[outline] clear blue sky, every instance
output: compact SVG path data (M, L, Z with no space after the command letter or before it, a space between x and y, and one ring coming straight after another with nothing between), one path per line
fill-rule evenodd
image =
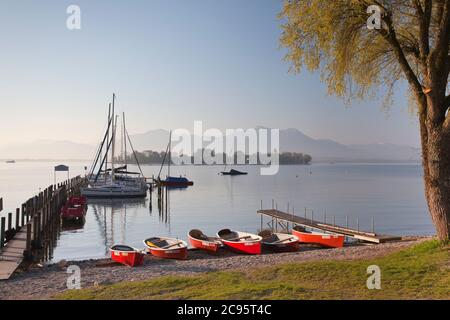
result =
M280 22L277 17L282 5L282 0L132 0L128 1L108 0L28 0L1 0L0 5L0 107L1 113L0 144L41 139L54 139L93 143L97 141L106 121L107 104L113 91L118 94L118 108L127 112L129 133L138 133L157 128L192 128L193 120L203 120L206 127L224 128L251 127L259 125L277 128L297 128L314 138L331 138L344 143L367 143L386 142L419 145L417 123L407 110L406 88L399 88L392 110L387 114L382 111L380 101L357 102L348 108L340 100L326 95L326 85L320 82L319 76L304 72L299 75L288 74L288 65L282 61L284 51L279 49ZM72 32L66 28L66 8L71 4L80 5L82 12L82 30Z

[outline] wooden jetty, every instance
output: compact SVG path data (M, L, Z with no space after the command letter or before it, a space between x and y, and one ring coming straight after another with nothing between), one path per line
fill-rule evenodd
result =
M7 217L1 217L0 242L0 280L7 280L24 261L33 261L40 258L41 255L47 256L49 253L49 244L52 244L56 239L55 234L59 230L60 220L60 210L70 196L78 195L81 187L87 183L85 179L79 176L56 185L52 185L34 197L22 204L21 208L16 209L14 221L12 213L8 213ZM0 198L0 212L3 208L3 202Z
M291 213L284 212L274 209L262 210L262 209L256 212L261 215L261 230L263 227L263 215L272 218L269 227L278 229L278 225L283 229L289 229L289 223L313 229L343 235L347 237L373 243L383 243L385 242L401 240L401 237L397 236L385 235L378 234L374 232L368 232L352 229L351 228L338 226L334 224L330 224L323 222L315 221L312 216L311 219L304 217L297 216Z

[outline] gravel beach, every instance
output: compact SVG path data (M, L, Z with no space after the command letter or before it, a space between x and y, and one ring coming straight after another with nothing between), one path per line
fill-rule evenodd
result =
M57 264L45 266L33 266L20 270L9 280L0 282L0 299L47 299L67 289L66 283L68 278L67 267L71 265L78 265L81 270L81 284L83 288L99 285L110 284L123 281L136 281L149 279L166 275L188 275L221 270L245 270L251 268L276 265L280 263L301 262L324 260L343 260L368 259L382 256L408 247L431 238L421 237L408 237L400 241L377 245L355 245L337 249L322 249L310 246L304 246L296 253L278 253L274 254L268 253L257 256L236 255L225 250L221 251L219 255L215 256L202 252L193 250L189 251L189 259L184 261L174 260L163 260L150 256L146 256L144 266L136 268L131 268L114 263L109 259L67 262L63 261Z

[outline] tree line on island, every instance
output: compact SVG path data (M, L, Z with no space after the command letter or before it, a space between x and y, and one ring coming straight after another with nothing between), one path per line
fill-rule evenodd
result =
M149 150L148 151L138 152L136 150L136 158L132 155L127 155L126 163L136 164L136 159L141 164L160 164L164 161L168 162L168 159L164 160L166 156L166 152L160 152ZM292 152L283 152L279 154L279 164L286 165L309 165L312 161L311 155L302 153ZM201 155L201 153L205 154L209 154L217 159L222 158L222 164L226 163L226 154L216 155L214 151L202 150L204 151L199 150L195 155L200 155L201 159L204 159ZM239 152L235 152L233 158L233 163L238 163L237 159L245 159L245 164L251 164L251 156L247 154L245 155ZM195 154L194 156L185 156L185 163L194 163ZM252 157L257 157L257 164L265 163L261 159L258 153ZM116 160L120 162L126 162L122 154ZM178 156L172 153L172 159ZM203 165L209 164L203 160ZM268 155L273 159L275 155Z

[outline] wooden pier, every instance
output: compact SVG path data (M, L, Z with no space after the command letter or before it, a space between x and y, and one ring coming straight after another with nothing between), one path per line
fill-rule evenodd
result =
M79 176L56 185L52 185L34 197L22 204L21 208L16 209L14 221L12 213L8 213L7 217L1 217L0 242L0 280L7 280L24 261L35 261L44 256L51 254L51 245L55 242L57 233L60 225L60 210L70 196L78 195L81 186L85 185L85 179ZM3 201L0 199L0 212L3 208Z
M261 215L261 230L263 227L263 216L271 217L270 227L273 229L278 229L278 227L285 229L289 229L289 223L295 225L299 225L304 227L337 234L343 235L347 237L373 243L383 243L385 242L401 240L401 237L397 236L385 235L378 234L374 232L368 232L335 225L317 221L311 217L311 219L280 211L276 209L270 209L266 210L260 210L256 212Z

